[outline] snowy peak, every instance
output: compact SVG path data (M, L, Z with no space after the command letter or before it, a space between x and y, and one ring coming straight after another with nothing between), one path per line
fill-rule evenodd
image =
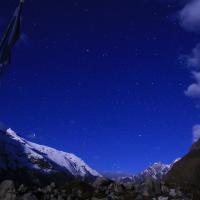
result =
M5 130L7 131L4 133L12 139L22 143L25 143L26 140L18 136L13 130L9 128L10 129Z
M111 177L107 176L109 178L118 182L124 183L131 182L142 183L149 179L157 181L161 180L171 169L175 163L179 161L181 159L177 159L171 164L164 164L160 162L157 162L150 166L148 168L136 175L124 176L116 176L116 175Z
M45 159L50 160L50 161L55 163L60 167L65 170L66 169L71 172L71 174L75 176L79 176L83 177L89 173L90 175L95 176L101 176L96 171L92 169L82 160L73 154L72 153L68 153L51 148L46 146L40 145L30 142L28 142L27 145L34 151L36 150L37 153L41 155L42 154Z
M156 163L153 164L153 165L149 167L141 173L138 176L142 178L143 179L149 178L150 177L154 179L154 180L158 180L162 178L165 174L167 174L171 167L171 165L164 164L160 162Z
M143 182L148 179L156 180L160 180L171 170L175 163L179 161L181 159L179 158L178 158L175 160L170 164L164 164L161 162L157 162L150 166L142 172L135 176L135 180L141 182Z
M168 171L170 169L171 165L160 163L162 162L157 162L153 164L153 165L149 167L145 170L144 171L143 173L151 173L152 175L161 174L161 175L166 173L166 171Z
M11 129L7 129L6 131L0 131L0 143L1 141L0 150L0 170L13 170L24 169L37 171L41 173L49 175L55 173L64 173L71 176L84 178L89 177L96 177L101 176L100 174L91 168L82 160L73 154L57 150L56 149L30 142L19 136Z

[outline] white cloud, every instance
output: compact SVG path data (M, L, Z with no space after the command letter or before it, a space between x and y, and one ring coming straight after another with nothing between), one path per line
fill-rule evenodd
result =
M200 31L200 0L192 0L187 4L186 4L184 8L180 11L179 16L180 22L183 27L188 30L197 32Z
M185 55L183 56L184 60L185 61L187 66L192 73L192 76L195 81L190 85L188 87L186 91L185 90L185 95L189 96L190 97L200 99L200 43L198 43L192 51L190 55ZM184 7L179 13L179 18L181 26L186 30L200 33L200 0L190 0L186 2L188 2ZM200 124L196 124L198 125L193 126L193 142L197 142L200 138Z
M186 65L189 67L197 70L200 69L200 43L198 43L192 51L193 52L189 55L184 55L183 58L186 62Z
M193 142L195 142L199 140L200 138L200 124L196 124L198 125L193 126Z
M193 76L193 77L195 80L197 82L190 85L189 86L185 92L185 96L186 95L190 97L196 98L200 98L200 72L192 72Z

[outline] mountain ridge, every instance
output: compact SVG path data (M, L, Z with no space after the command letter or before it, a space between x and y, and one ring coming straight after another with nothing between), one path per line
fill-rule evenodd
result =
M17 135L13 130L9 128L5 131L1 129L0 136L0 170L5 172L11 170L16 171L21 170L26 171L32 171L35 173L39 173L48 176L60 173L64 174L67 178L67 176L71 179L75 178L84 179L99 177L103 176L88 166L83 160L73 154L62 151L46 146L37 144L29 141Z
M156 162L148 167L144 170L141 172L137 174L127 174L122 172L118 173L103 173L106 177L112 179L110 180L116 181L120 183L129 183L127 182L140 183L144 182L148 179L151 179L155 181L159 181L170 171L174 164L180 160L180 158L178 158L170 164L164 164L161 162Z

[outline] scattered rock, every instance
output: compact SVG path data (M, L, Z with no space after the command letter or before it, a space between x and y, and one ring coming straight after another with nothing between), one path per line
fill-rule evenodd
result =
M66 184L68 185L59 188L53 183L43 188L28 188L24 185L20 185L17 190L15 190L14 181L10 180L3 181L0 185L0 200L133 200L195 200L200 200L200 191L198 188L194 188L191 190L188 189L185 195L181 187L172 187L168 186L163 183L152 181L147 181L143 183L135 185L133 184L122 184L114 182L104 178L99 178L92 184L81 181L73 181Z

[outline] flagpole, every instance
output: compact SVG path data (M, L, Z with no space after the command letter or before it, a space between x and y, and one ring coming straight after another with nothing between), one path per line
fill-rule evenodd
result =
M25 2L25 0L20 0L19 7L22 11L22 7Z
M2 39L0 41L0 49L3 48L3 47L8 40L8 39L6 38L10 36L8 35L12 33L10 32L12 28L13 20L14 19L12 19L8 26L6 31L3 35ZM9 59L8 61L5 61L1 60L4 62L0 63L0 75L2 75L2 71L4 66L7 64L8 64ZM25 2L25 0L20 0L18 10L19 8L18 15L20 15L21 10L22 12L22 7ZM3 132L5 132L7 128L6 127L0 120L0 133ZM1 53L0 51L0 56L2 56ZM15 18L15 13L14 16ZM5 51L4 49L3 51ZM8 51L8 48L7 49Z
M2 37L1 41L0 42L0 74L1 74L3 67L4 67L10 63L12 49L19 38L20 36L20 19L23 7L25 0L20 0L17 8L14 13L13 17L10 22L5 32Z

